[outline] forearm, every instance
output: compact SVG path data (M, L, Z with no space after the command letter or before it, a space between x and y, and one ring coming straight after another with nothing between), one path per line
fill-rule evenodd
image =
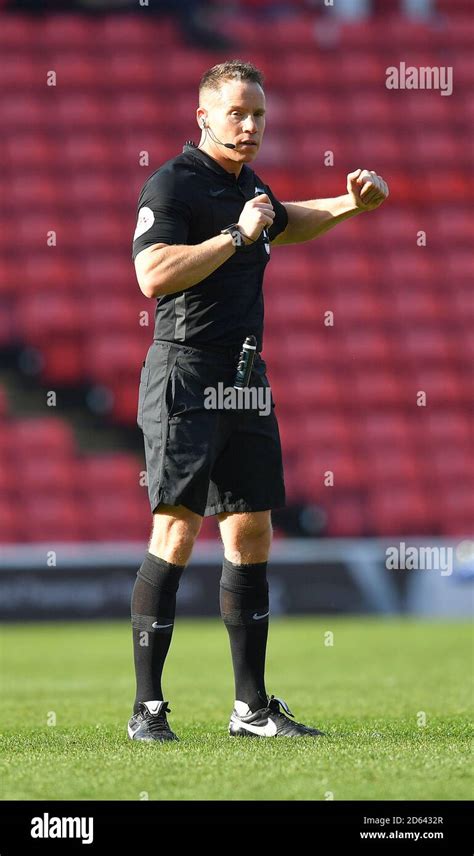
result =
M178 292L194 286L212 273L233 255L236 251L230 234L216 236L200 244L194 245L171 245L160 248L150 255L149 266L146 273L147 291L149 297L157 297Z
M284 233L282 243L295 243L311 240L326 232L341 222L359 213L361 209L355 206L353 199L348 193L334 198L309 200L298 202L284 203L288 213L289 220L288 225Z

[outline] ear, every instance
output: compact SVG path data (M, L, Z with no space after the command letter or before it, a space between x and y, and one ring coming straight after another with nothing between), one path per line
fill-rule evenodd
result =
M206 116L202 114L200 116L199 113L196 117L197 121L199 127L204 130L206 126Z

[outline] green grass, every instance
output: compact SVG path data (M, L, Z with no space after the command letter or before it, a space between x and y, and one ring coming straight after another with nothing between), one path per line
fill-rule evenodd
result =
M33 624L4 627L2 652L4 733L0 782L2 799L241 800L271 800L472 799L469 714L472 707L471 628L465 623L424 622L416 620L319 617L271 619L267 657L266 691L285 698L297 720L323 729L325 738L288 740L231 738L226 731L235 693L227 632L220 620L190 620L178 617L164 673L164 690L172 711L168 717L181 742L144 744L129 741L126 731L135 691L130 627L127 622ZM324 645L324 633L329 630L334 633L334 646ZM56 714L56 725L46 724L51 711ZM420 711L426 715L426 725L419 725Z

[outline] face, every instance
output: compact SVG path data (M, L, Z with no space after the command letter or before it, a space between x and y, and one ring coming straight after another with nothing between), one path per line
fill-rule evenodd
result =
M228 149L212 141L212 135L203 133L200 147L206 151L229 171L238 174L243 164L252 162L257 156L262 140L265 127L265 96L261 87L257 83L229 80L222 83L218 91L203 91L201 98L201 103L197 113L198 124L203 120L209 125L214 136L224 143L235 143L236 149Z

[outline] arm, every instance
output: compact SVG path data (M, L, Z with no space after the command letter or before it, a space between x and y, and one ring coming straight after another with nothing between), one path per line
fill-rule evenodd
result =
M135 260L135 268L138 282L141 290L146 297L156 298L166 294L172 294L190 288L208 276L236 252L231 236L220 234L198 245L171 245L160 243L151 246L138 253Z
M135 258L135 268L140 289L148 298L155 298L185 290L197 284L210 275L237 251L230 234L219 234L197 245L156 243L140 251ZM238 223L246 245L256 240L264 228L272 224L275 214L268 195L264 194L250 200L244 205Z
M300 202L284 203L288 216L288 224L285 230L273 241L271 245L298 243L311 240L326 232L339 223L355 215L378 207L387 197L389 193L387 184L382 178L374 173L358 169L347 176L347 193L338 197L326 199L318 199Z

